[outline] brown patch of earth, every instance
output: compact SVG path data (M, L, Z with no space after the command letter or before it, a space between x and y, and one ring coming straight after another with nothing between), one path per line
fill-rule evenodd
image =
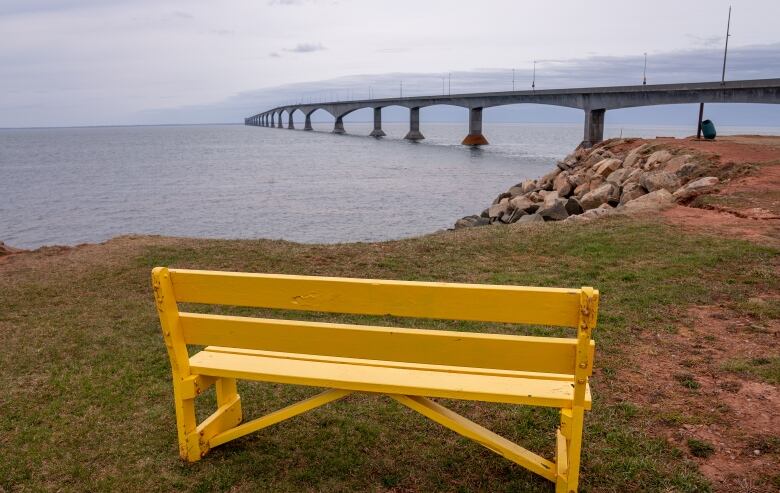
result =
M732 492L773 491L780 480L780 387L724 370L722 365L736 358L777 357L780 340L780 321L758 322L750 318L737 316L725 308L717 306L694 306L688 311L690 322L676 333L643 335L634 350L635 367L621 371L616 398L637 403L652 411L650 426L699 464L701 472L711 480L716 491ZM695 451L697 440L711 446L710 455Z
M726 180L716 193L700 197L692 202L689 207L677 206L664 211L662 215L668 222L679 225L686 229L704 230L717 234L724 233L775 246L780 245L780 136L725 136L713 141L699 140L694 138L669 140L665 139L648 140L677 150L705 156L715 165L715 174Z

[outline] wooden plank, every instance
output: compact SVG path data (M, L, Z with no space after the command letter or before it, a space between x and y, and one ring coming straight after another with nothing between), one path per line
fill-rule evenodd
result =
M485 447L535 473L551 481L555 481L555 464L475 423L439 404L421 396L411 396L390 394L390 396L402 404L418 412L452 430L466 437L479 443Z
M186 343L194 345L210 345L281 352L413 363L549 373L574 374L576 339L518 336L366 326L186 313L180 313L180 322Z
M567 482L569 464L568 463L568 451L567 440L560 430L556 430L556 474L559 481Z
M199 445L199 452L201 456L205 455L209 450L209 443L212 438L223 432L232 428L241 422L241 415L240 396L234 394L233 398L221 406L211 415L198 425L190 438L192 442L198 441Z
M235 427L211 438L208 443L209 447L214 447L253 432L280 422L331 402L343 398L353 392L343 390L331 389L319 394L276 411L264 416Z
M360 366L368 366L436 371L448 373L457 373L514 377L573 382L573 375L522 371L500 370L485 368L409 363L390 361L338 357L304 354L279 352L216 346L208 346L204 350L215 352L260 356L285 359L349 364Z
M170 269L177 300L183 302L259 307L281 309L377 315L515 323L576 327L579 320L579 303L580 289L547 288L382 280L242 273Z
M347 364L294 360L246 355L202 351L191 357L190 364L193 372L206 375L341 389L359 391L427 396L460 399L535 405L560 408L571 408L573 391L571 382L465 374L450 374L442 372L376 367L358 367Z

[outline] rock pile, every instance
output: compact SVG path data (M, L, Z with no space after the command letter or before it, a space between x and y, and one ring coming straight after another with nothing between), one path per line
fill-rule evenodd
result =
M613 213L659 209L677 202L688 202L697 196L715 191L720 179L706 175L709 169L703 161L689 154L678 154L657 144L647 143L631 148L632 140L609 140L592 149L578 149L557 164L555 170L536 180L526 180L511 187L507 192L500 194L482 214L464 217L455 223L455 229L482 225L571 220L586 220ZM615 148L627 148L631 150L620 152Z

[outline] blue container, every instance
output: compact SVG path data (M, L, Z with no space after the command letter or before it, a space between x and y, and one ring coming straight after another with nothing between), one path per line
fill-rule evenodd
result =
M702 121L701 125L702 133L705 139L711 140L716 138L716 130L714 125L711 120L707 119L707 120Z

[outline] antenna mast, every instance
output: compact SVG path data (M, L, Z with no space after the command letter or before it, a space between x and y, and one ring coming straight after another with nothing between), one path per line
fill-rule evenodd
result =
M725 75L727 55L728 47L728 43L730 35L730 20L732 7L730 5L729 10L727 25L727 30L725 44L724 56L722 72L722 80L721 84L725 86Z

